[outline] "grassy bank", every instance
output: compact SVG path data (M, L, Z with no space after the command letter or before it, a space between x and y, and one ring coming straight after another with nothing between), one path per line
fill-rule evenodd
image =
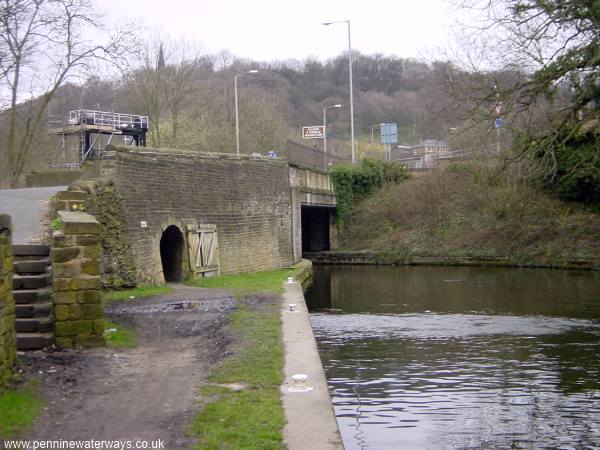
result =
M568 261L590 260L600 269L600 215L588 211L578 205L561 202L512 177L495 167L473 164L463 164L432 172L396 185L389 185L375 192L356 204L348 215L339 237L343 250L373 250L382 261L399 262L412 257L435 257L506 258L508 262L521 265L561 265Z
M36 396L34 387L31 385L25 388L16 390L10 389L3 391L0 395L0 438L8 439L16 436L30 427L39 414L43 405L43 401Z
M269 271L232 275L224 275L217 277L199 278L187 282L187 284L198 287L215 288L227 289L233 292L238 298L250 295L262 293L283 293L283 282L290 276L297 274L297 269L292 268Z
M279 298L275 295L254 295L259 294L274 294L282 292L282 283L297 272L294 268L275 271L203 279L194 281L195 286L230 289L238 296L239 308L232 314L230 330L234 338L234 343L231 348L233 355L222 362L209 377L210 384L201 391L207 402L191 424L191 433L200 438L199 449L284 449L282 431L284 424L284 413L279 394L279 388L283 381L284 349L283 351ZM241 298L250 295L254 297Z

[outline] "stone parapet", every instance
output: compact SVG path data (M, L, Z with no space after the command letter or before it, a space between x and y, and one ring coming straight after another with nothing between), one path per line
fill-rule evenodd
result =
M88 213L68 211L58 211L57 214L61 227L53 233L52 242L53 284L54 295L53 302L56 344L60 347L90 347L103 346L105 342L103 335L104 330L100 288L101 282L101 226L95 218Z
M15 309L12 288L13 259L11 245L11 223L10 216L0 214L0 391L7 384L11 377L15 360L16 348Z

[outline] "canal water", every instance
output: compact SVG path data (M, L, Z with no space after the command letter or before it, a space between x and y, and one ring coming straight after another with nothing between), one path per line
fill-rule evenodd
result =
M328 266L315 266L312 286L306 291L311 317L341 433L346 449L528 449L600 449L600 274L572 271L459 267Z

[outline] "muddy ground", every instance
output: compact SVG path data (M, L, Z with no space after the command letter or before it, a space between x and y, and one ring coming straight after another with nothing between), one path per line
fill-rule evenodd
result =
M37 379L40 394L47 400L47 406L31 431L23 439L58 440L164 440L166 449L188 449L195 441L187 436L186 429L191 419L200 408L198 389L206 379L209 369L226 355L230 338L227 332L228 314L235 309L235 299L225 291L178 286L172 294L142 299L132 299L111 304L104 309L108 318L134 328L138 334L140 343L137 348L124 350L109 348L86 350L68 350L56 352L28 352L21 355L26 379Z

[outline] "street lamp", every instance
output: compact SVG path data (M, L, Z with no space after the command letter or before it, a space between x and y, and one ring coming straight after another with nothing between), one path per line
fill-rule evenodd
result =
M379 127L381 126L380 124L376 124L371 127L371 144L374 144L374 129Z
M341 108L342 104L337 104L333 105L330 105L323 108L323 123L324 131L323 129L324 135L324 150L325 170L327 167L327 126L326 113L327 109L332 108Z
M355 151L354 128L354 121L353 98L352 68L352 56L351 39L351 35L350 20L342 20L338 21L326 22L322 25L327 26L339 23L347 23L348 35L348 44L349 52L348 50L349 66L349 73L350 95L350 105L351 127L351 133L352 155L352 164L355 165Z
M237 77L247 74L255 74L259 71L254 69L235 75L234 78L234 87L235 109L236 131L236 152L238 157L240 154L239 129L239 119L238 100L237 81Z

